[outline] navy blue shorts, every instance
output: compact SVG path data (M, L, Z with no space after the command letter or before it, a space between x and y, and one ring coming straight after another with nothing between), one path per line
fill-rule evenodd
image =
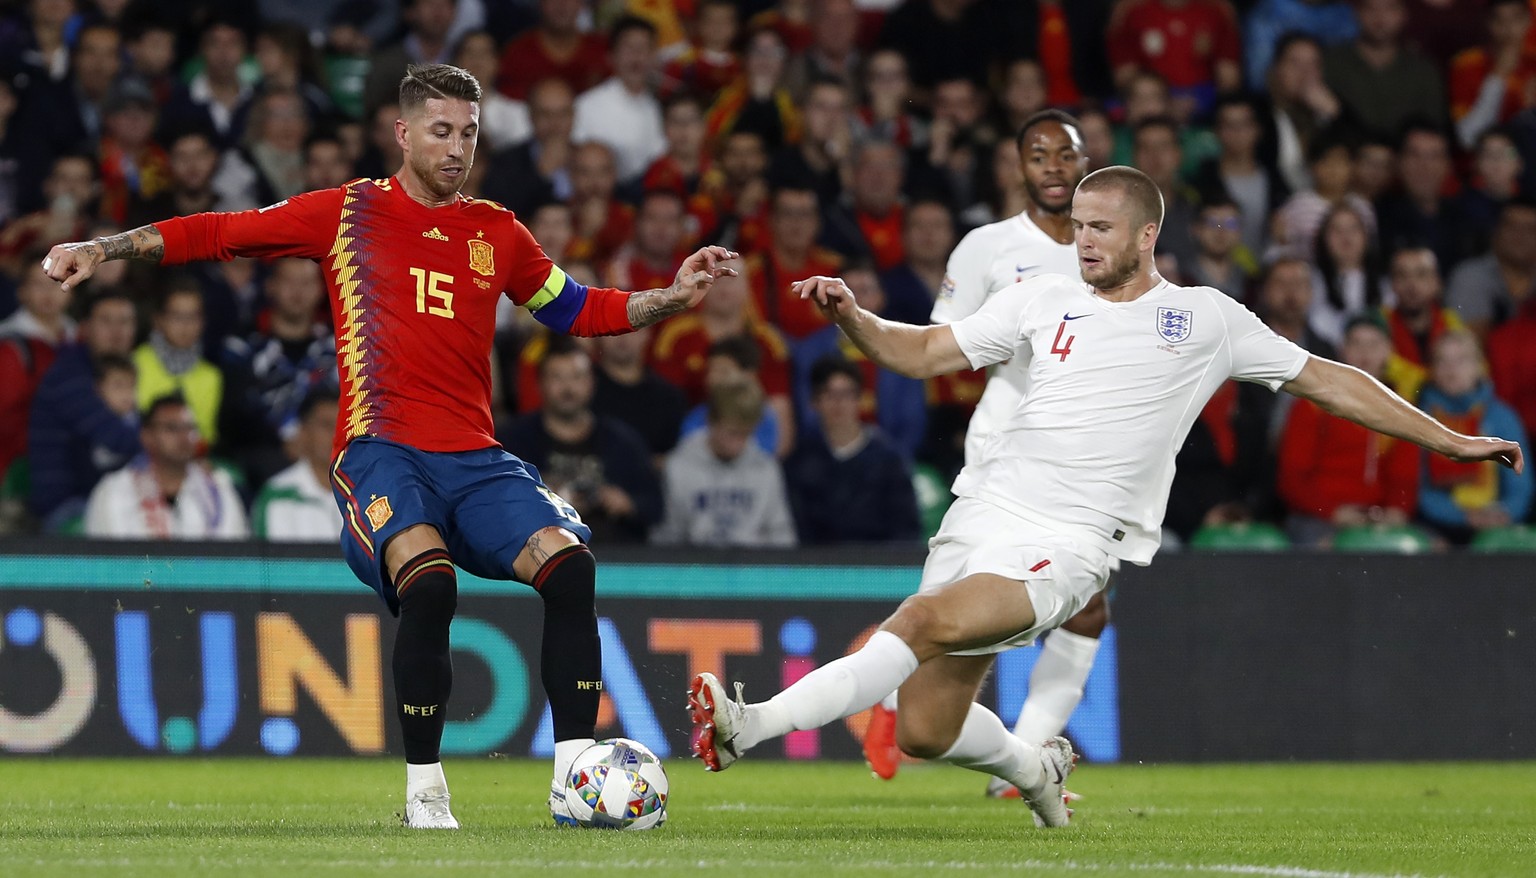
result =
M364 437L351 441L332 463L331 486L344 521L341 542L347 563L358 578L377 592L393 613L398 614L398 598L384 571L384 547L394 535L416 524L431 524L442 535L454 564L485 579L513 580L513 563L533 533L548 527L564 527L586 543L591 533L572 507L543 484L536 468L498 447L465 452L426 452L382 439Z

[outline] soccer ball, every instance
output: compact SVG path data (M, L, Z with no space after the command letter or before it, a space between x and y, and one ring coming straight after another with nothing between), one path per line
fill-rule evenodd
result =
M631 739L615 738L601 741L581 752L574 761L567 778L564 796L571 815L580 826L588 828L640 830L656 828L665 823L668 792L668 780L660 759L647 747Z

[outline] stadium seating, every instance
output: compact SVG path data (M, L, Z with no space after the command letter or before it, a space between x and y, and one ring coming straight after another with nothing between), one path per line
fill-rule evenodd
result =
M1270 524L1259 522L1240 522L1242 523L1206 525L1194 534L1189 543L1190 548L1198 551L1227 552L1282 551L1290 547L1290 541L1280 529Z
M1470 547L1473 551L1484 553L1536 553L1536 527L1529 525L1519 525L1501 528L1493 528L1482 531L1473 540Z
M1367 525L1340 529L1334 537L1333 546L1334 550L1350 552L1415 554L1432 550L1435 546L1433 538L1426 531L1411 525Z
M917 463L913 469L913 485L917 497L922 531L925 540L937 533L943 518L954 498L949 489L949 484L936 467L925 463Z

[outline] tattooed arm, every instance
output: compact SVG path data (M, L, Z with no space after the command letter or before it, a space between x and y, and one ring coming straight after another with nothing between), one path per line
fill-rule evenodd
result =
M659 322L688 309L690 305L688 298L675 284L669 287L629 293L626 304L626 311L629 321L636 330Z
M135 259L158 262L163 258L165 251L164 240L159 230L154 225L147 225L127 232L82 242L67 243L54 246L43 261L43 267L48 276L60 282L64 289L68 289L89 278L102 262L123 259Z
M737 253L718 246L706 246L688 257L680 268L673 284L665 288L634 292L629 295L626 304L626 312L631 325L637 329L654 324L690 308L701 301L716 279L722 277L736 277L736 269L721 266L717 263L739 258Z

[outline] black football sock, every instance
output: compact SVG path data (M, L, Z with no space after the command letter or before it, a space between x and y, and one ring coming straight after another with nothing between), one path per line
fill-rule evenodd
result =
M456 606L456 575L446 550L434 549L412 558L401 567L396 576L400 601L400 614L392 661L399 718L403 735L406 763L427 764L439 762L446 707L453 683L449 633Z
M541 680L551 707L554 740L587 739L594 736L602 685L602 659L595 607L596 560L586 546L577 545L560 551L546 562L535 577L533 584L544 600L545 610L541 651Z

